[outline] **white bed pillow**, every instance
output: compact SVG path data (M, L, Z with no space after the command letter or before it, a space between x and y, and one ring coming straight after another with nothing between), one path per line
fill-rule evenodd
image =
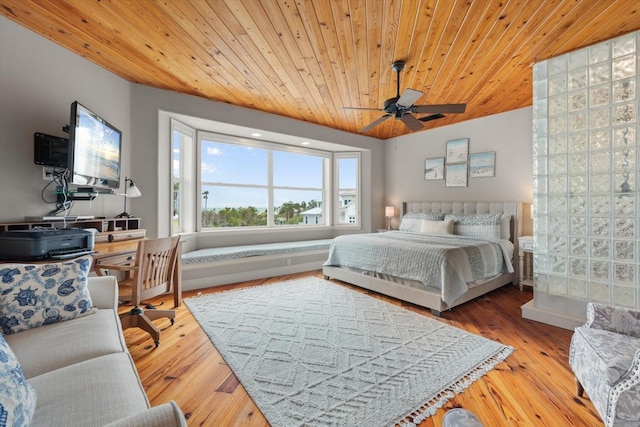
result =
M400 231L413 232L419 233L422 225L422 220L441 221L444 219L445 214L441 213L406 213L402 218L399 228Z
M453 234L453 220L448 220L437 221L427 220L422 220L422 223L420 231L421 233L438 234Z
M451 219L454 223L454 234L466 236L477 237L486 239L499 240L501 237L501 219L504 213L500 212L499 213L477 214L446 214L445 220Z
M509 240L511 237L511 221L512 215L504 214L503 214L501 219L501 223L500 227L501 229L500 238L502 239Z

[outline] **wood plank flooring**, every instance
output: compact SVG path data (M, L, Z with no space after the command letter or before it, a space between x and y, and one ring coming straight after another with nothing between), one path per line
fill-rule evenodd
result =
M588 398L575 397L573 376L568 364L568 354L572 331L522 319L520 306L532 298L531 288L520 291L516 286L506 286L489 294L444 313L440 320L452 325L514 347L516 351L492 371L451 400L432 417L421 423L419 427L439 427L447 410L456 407L463 407L475 413L486 427L503 426L603 426L602 421ZM149 335L138 329L125 330L125 338L150 401L154 406L174 399L184 412L190 426L269 426L265 419L183 303L177 310L175 326L166 319L155 321L162 330L160 347L155 348ZM185 292L184 297L270 283L310 276L322 277L321 271L310 272L194 291ZM334 282L371 295L431 317L430 311L339 282ZM171 308L173 304L171 295L151 301L159 308ZM127 311L130 307L122 306L120 311Z

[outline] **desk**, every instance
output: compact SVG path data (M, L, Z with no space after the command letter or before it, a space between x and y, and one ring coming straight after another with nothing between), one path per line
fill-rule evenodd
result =
M135 262L136 250L126 250L103 253L98 253L94 254L93 271L99 276L105 276L105 270L112 270L125 272L127 278L131 278L133 273L136 269ZM174 270L173 284L174 307L180 306L182 301L181 266L181 253L179 250L178 257L178 261Z
M146 229L137 229L135 230L127 230L111 231L97 234L94 248L96 252L93 257L93 269L96 274L100 276L109 275L104 272L105 269L101 268L101 264L116 265L125 265L134 263L139 240L146 239ZM126 275L130 278L131 271Z
M114 266L121 266L134 265L135 261L136 249L128 249L124 250L109 252L96 252L93 256L93 271L99 276L105 276L110 275L104 270L108 270L111 268L102 267L103 265Z

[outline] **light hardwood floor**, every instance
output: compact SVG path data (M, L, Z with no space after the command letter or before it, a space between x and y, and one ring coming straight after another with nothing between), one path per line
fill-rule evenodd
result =
M532 298L531 288L520 291L516 286L506 286L485 296L444 313L439 320L515 347L516 351L497 367L449 402L432 417L421 423L419 427L439 427L446 411L454 407L463 407L475 413L486 427L505 426L603 426L602 422L589 399L575 397L573 376L568 365L568 354L572 331L522 319L520 306ZM178 308L174 327L166 319L155 321L162 330L160 347L155 348L149 335L137 329L127 329L124 336L152 405L174 400L181 406L190 426L269 426L263 416L187 309L184 304ZM291 275L183 293L185 298L201 293L218 292L234 288L272 283L313 275L322 278L321 270L308 273ZM431 317L430 311L339 282L334 282L375 296ZM151 301L159 308L172 308L172 297L167 296ZM127 311L130 307L122 306L120 311Z

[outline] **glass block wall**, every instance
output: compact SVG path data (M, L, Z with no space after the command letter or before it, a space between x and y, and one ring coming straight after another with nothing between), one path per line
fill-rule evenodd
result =
M640 297L638 276L640 252L638 196L638 47L640 43L640 31L535 64L533 70L533 104L534 242L535 292L579 300L605 303L640 309Z

